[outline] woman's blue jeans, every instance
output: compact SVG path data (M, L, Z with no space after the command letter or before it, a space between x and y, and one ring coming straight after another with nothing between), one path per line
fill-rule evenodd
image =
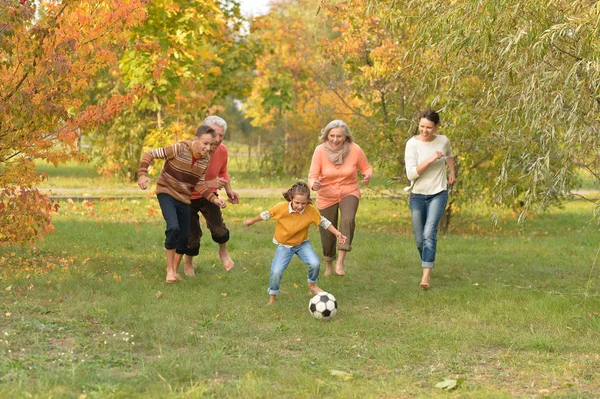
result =
M269 295L278 295L279 293L281 279L283 273L288 266L294 254L298 255L302 262L308 265L308 274L307 283L317 283L320 267L320 260L308 240L306 240L297 246L289 247L280 244L277 248L271 267L270 276L270 285L268 291Z
M436 194L430 195L416 194L410 193L410 207L414 234L417 248L421 258L423 268L433 268L435 260L437 243L437 232L439 223L446 207L448 196L447 189Z
M176 249L176 253L183 254L186 252L190 226L190 206L180 201L165 193L159 193L157 196L162 213L166 223L165 239L164 246L166 250Z

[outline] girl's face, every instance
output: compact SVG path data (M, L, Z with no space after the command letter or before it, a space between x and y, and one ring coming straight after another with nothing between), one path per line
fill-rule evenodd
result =
M332 148L336 149L340 147L345 142L346 138L344 132L344 128L342 127L338 127L332 129L328 132L327 139Z
M437 126L434 122L429 120L425 118L421 118L419 122L419 133L421 137L423 140L421 141L430 141L434 139L434 134L436 130Z
M211 146L215 140L211 135L207 133L200 136L196 138L192 141L192 153L195 158L199 158L208 154L211 148Z
M291 203L293 210L297 212L302 212L306 207L308 203L308 196L305 194L297 194L293 196Z

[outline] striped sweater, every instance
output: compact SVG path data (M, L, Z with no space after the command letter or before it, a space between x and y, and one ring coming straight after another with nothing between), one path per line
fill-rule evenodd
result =
M205 156L198 159L193 158L191 147L191 141L183 141L173 145L148 151L143 154L138 174L141 176L148 176L148 167L152 164L155 159L163 159L166 161L157 181L156 188L156 194L164 193L169 195L183 203L190 204L190 199L192 192L197 191L210 201L216 196L206 186L204 182L204 176L208 167L210 156Z

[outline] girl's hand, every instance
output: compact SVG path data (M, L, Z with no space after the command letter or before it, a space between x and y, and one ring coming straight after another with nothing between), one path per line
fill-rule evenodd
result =
M148 176L144 175L143 175L139 177L138 181L138 185L142 190L146 190L149 186L151 182L150 178Z
M243 222L243 223L245 226L249 226L253 224L252 220L248 219L245 219Z
M338 233L336 235L338 242L338 243L343 245L346 242L347 238L346 236L342 235L342 233L338 231Z

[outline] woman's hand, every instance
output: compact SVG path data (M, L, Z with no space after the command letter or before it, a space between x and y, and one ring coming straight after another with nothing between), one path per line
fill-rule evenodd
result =
M452 185L455 183L456 179L454 171L451 171L449 174L448 178L448 182L451 186Z
M364 175L361 184L364 185L368 185L372 177L371 175Z
M151 182L150 178L148 176L144 175L140 176L139 176L137 185L143 190L146 190L149 186Z
M312 190L314 191L318 191L321 187L321 179L319 176L319 179L314 182L312 186Z

